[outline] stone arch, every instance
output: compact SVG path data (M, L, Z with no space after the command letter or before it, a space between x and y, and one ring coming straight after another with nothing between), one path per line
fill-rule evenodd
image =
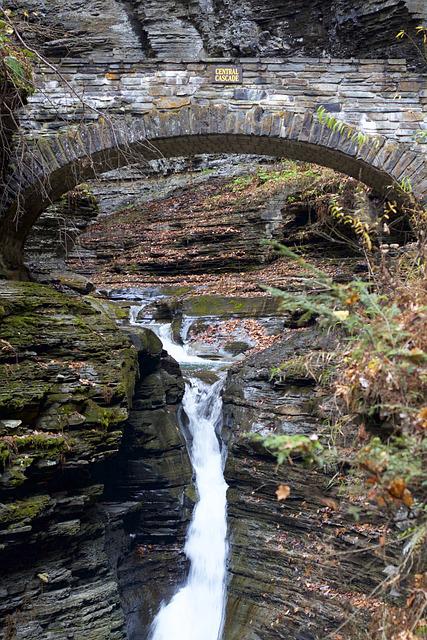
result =
M406 144L380 138L377 145L366 144L362 147L320 124L311 112L303 116L287 112L267 111L258 106L247 111L235 110L221 104L207 107L196 105L173 111L152 111L138 118L112 125L106 121L34 140L20 165L10 176L5 191L0 219L0 274L18 277L23 276L22 254L24 242L34 222L45 208L75 186L105 171L137 161L179 156L189 156L204 153L230 153L267 155L317 163L358 179L381 194L393 192L393 186L405 176L411 180L415 197L425 203L427 187L427 161L422 153L416 153Z

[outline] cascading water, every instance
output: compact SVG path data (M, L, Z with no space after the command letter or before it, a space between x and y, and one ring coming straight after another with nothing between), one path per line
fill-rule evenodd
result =
M205 383L196 376L187 377L183 405L188 421L188 429L191 440L190 456L195 476L195 482L199 498L194 510L192 520L188 531L184 550L190 562L190 570L186 581L168 603L162 606L151 627L150 640L220 640L223 628L226 593L226 565L228 549L227 539L226 498L227 485L223 473L224 462L218 437L222 416L222 402L221 393L224 380L221 376L218 381L211 385ZM189 352L188 348L173 341L171 325L150 322L149 326L160 338L166 351L186 368L204 368L208 365L217 369L223 363L207 360ZM147 303L130 308L130 324L138 324L138 313Z
M225 604L227 543L226 504L226 495L227 487L223 475L223 462L216 431L221 419L222 409L221 390L223 381L221 380L210 386L195 378L190 378L187 383L183 403L184 408L189 421L189 430L192 438L191 459L196 479L196 485L199 497L187 535L185 552L191 563L187 581L174 596L169 603L161 608L152 626L151 640L219 640L222 630Z

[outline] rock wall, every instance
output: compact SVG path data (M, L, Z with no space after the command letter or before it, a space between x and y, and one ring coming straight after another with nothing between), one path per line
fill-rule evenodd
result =
M370 596L383 577L383 559L374 550L382 531L371 516L363 513L358 523L351 514L351 504L339 498L332 477L336 470L325 473L305 467L300 460L277 467L275 460L265 450L252 445L245 434L249 432L316 435L322 430L318 409L323 397L314 379L301 364L301 358L328 352L332 347L332 340L318 335L313 328L286 330L284 341L248 358L230 371L224 392L225 419L229 429L229 451L225 475L229 485L228 506L231 545L228 603L224 640L323 640L327 637L357 639L360 629L368 629L370 616L382 600ZM275 494L279 482L289 487L291 495L280 503ZM273 366L283 365L284 374L280 382L274 382L270 373Z
M408 57L415 60L416 55L412 47L395 40L395 33L403 28L412 28L427 15L422 0L355 0L335 0L326 4L321 0L306 0L296 3L291 0L238 0L231 2L224 0L163 0L162 4L155 0L93 0L65 3L61 0L9 0L7 5L28 12L30 27L25 29L43 48L47 54L57 57L82 55L95 50L100 57L108 55L109 59L139 59L146 57L165 59L199 59L204 56L223 56L330 55L337 57Z
M140 353L140 379L136 385L133 403L119 455L110 466L103 505L113 533L109 541L110 561L115 568L126 622L126 639L139 640L147 637L149 627L163 600L168 599L184 578L188 566L183 550L186 532L194 505L195 495L192 483L192 469L184 439L179 426L180 402L184 392L184 384L178 364L164 352L160 341L153 333L132 328L131 336Z
M131 400L136 372L136 352L126 337L117 332L114 321L93 303L64 295L39 285L2 282L0 292L1 389L0 394L1 507L0 512L2 587L0 611L2 638L66 638L71 620L77 636L124 638L124 620L117 586L104 551L105 523L99 513L98 504L103 492L102 469L107 459L118 452Z
M0 608L0 639L20 639L61 638L121 640L135 637L152 617L162 598L183 570L182 541L191 505L191 467L176 419L176 409L184 389L179 367L162 353L162 344L150 333L131 334L131 339L116 327L116 316L109 305L94 298L80 299L37 284L2 282L0 289L0 520L0 557L1 571Z
M159 201L167 202L188 192L189 179L193 190L217 177L224 179L255 171L262 166L270 166L271 160L258 157L228 157L207 155L188 160L184 158L151 162L146 165L133 166L105 173L97 179L67 194L58 202L48 207L33 227L25 245L25 261L33 276L37 273L38 279L53 271L66 271L66 264L75 270L91 275L93 271L93 261L99 255L101 262L111 261L113 256L121 253L123 247L111 238L101 237L94 247L85 246L78 239L85 235L92 223L96 221L96 226L113 227L116 239L119 231L117 223L108 217L125 208L132 218L132 211L141 211L141 220L145 209L159 207ZM133 244L139 244L143 240L135 234Z
M282 238L284 225L282 210L292 189L286 189L266 199L265 193L252 198L241 196L241 202L237 204L239 180L236 184L237 195L233 194L233 184L221 178L210 180L208 184L200 183L198 187L193 183L188 187L181 187L170 197L141 206L136 202L125 210L93 224L80 238L68 262L72 268L90 277L94 273L101 271L126 274L146 273L161 276L167 274L181 275L240 271L267 263L272 259L271 251L267 250L264 244L265 240Z

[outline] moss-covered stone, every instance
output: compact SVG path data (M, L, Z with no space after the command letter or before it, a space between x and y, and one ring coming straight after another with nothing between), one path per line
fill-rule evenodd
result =
M213 371L205 370L199 370L201 371L196 371L191 374L193 375L207 384L213 384L219 380L219 376Z
M63 294L45 285L23 282L0 282L0 303L4 311L0 329L0 375L3 383L0 389L0 419L6 419L5 425L20 420L19 432L2 427L0 442L0 485L12 488L25 483L27 479L26 466L21 464L22 455L40 466L43 460L48 461L51 469L60 458L65 464L78 458L79 452L84 450L86 458L101 459L116 450L121 433L113 438L106 437L106 433L120 430L128 415L138 366L136 349L126 335L118 329L115 316L109 306L105 307L97 297L80 298ZM159 348L149 335L145 337L152 349ZM92 430L104 435L99 438L92 438Z
M107 432L112 426L116 426L124 422L128 416L128 412L127 408L119 406L110 406L106 407L98 404L92 400L88 400L84 409L83 415L88 423L92 424L101 425Z
M276 298L271 298L263 296L249 298L245 297L204 295L188 298L184 301L182 307L185 314L191 316L205 316L228 317L233 316L246 317L253 317L275 315L282 315L283 313L280 308L280 300Z
M315 383L321 386L327 386L333 374L334 370L333 364L329 366L327 362L330 358L331 354L319 351L313 353L297 355L282 362L272 367L270 371L270 380L278 385L290 380L299 381L306 383Z
M18 526L30 522L43 513L51 502L51 499L49 495L37 495L21 500L15 501L12 503L4 505L0 507L0 526L3 528L9 528Z
M235 342L230 342L225 344L224 347L225 350L234 355L237 355L245 352L249 349L251 348L249 344L245 342L241 341L233 341Z

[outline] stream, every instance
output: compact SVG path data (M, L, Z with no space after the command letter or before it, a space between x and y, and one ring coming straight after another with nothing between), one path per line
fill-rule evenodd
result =
M226 566L228 553L227 532L227 485L224 479L224 449L221 445L220 435L222 423L222 390L225 379L224 365L228 362L203 358L192 352L188 346L173 342L171 323L138 321L138 314L146 303L130 308L130 323L137 326L148 326L162 341L164 350L180 364L183 370L186 385L183 400L183 409L188 422L189 451L198 498L187 533L184 551L190 563L188 576L168 603L163 603L152 624L149 639L157 640L219 640L222 635L226 598ZM197 376L197 370L215 372L219 379L211 384L206 383Z

